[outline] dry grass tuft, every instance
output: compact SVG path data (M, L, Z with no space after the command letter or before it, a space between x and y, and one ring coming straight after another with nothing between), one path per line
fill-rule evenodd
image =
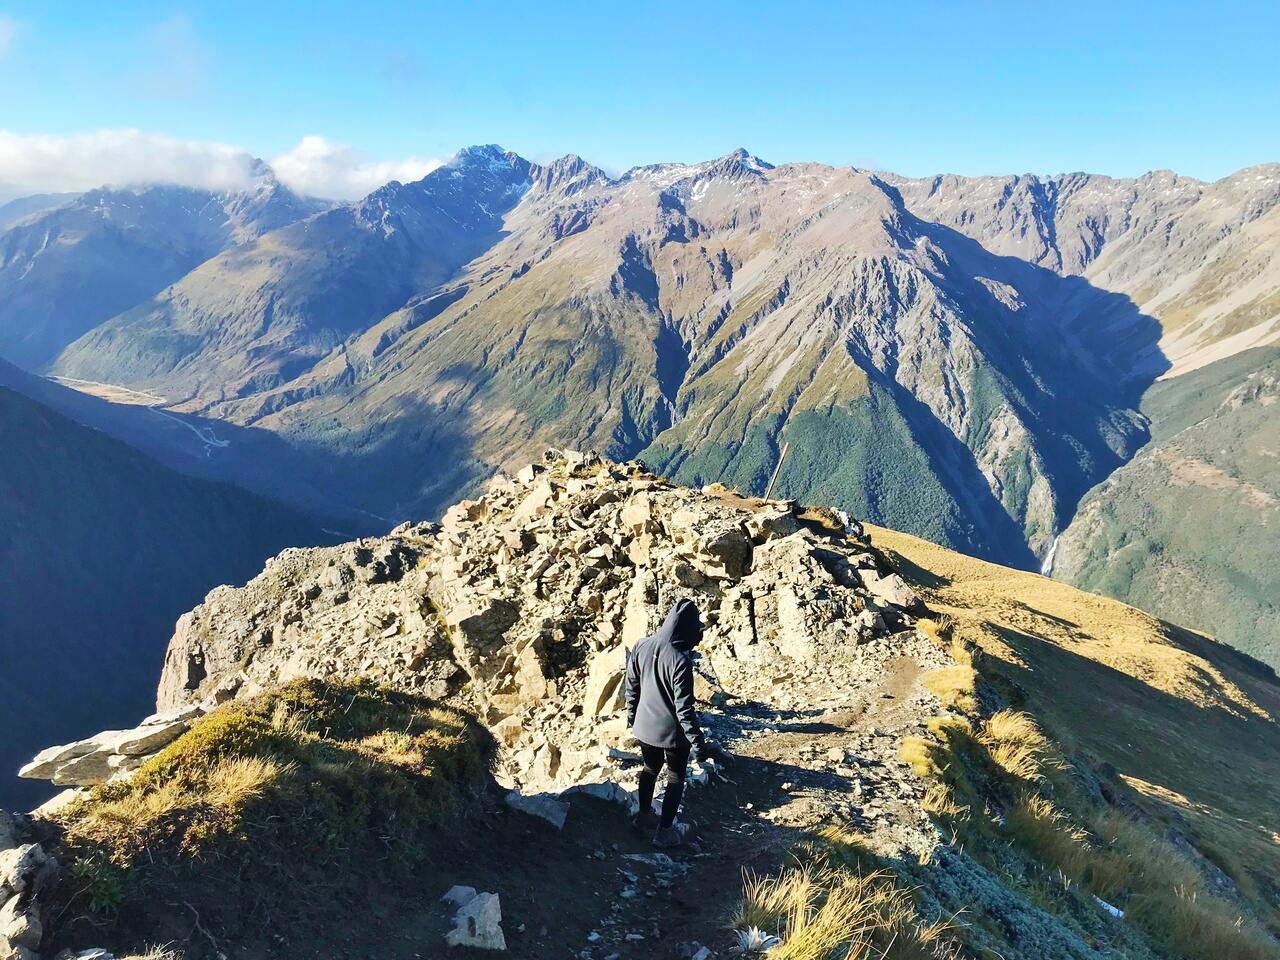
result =
M243 757L225 758L217 762L206 775L207 802L218 807L237 808L247 803L261 799L272 785L281 779L292 775L296 767L295 763L283 764L271 757Z
M912 767L921 778L938 780L943 776L945 764L940 745L933 741L917 737L904 737L900 747L900 758Z
M795 868L770 878L746 877L743 905L737 923L776 932L782 943L768 953L771 960L935 960L947 954L946 936L951 926L945 922L924 922L918 915L911 895L890 872L880 871L866 873L837 869Z
M970 808L957 802L952 789L942 782L934 782L927 787L920 803L921 808L935 817L955 820L968 818L970 812Z
M1147 930L1154 940L1162 946L1169 956L1181 960L1217 960L1224 957L1233 960L1274 960L1280 952L1276 943L1259 930L1247 925L1236 909L1223 901L1206 897L1198 891L1179 888L1170 895L1134 898L1128 906L1130 918Z
M950 644L952 636L953 622L951 618L945 615L936 614L929 617L921 617L916 624L917 630L927 638L940 647L946 647Z
M925 687L939 697L944 706L956 709L965 713L975 713L978 708L976 689L978 675L972 666L962 663L941 668L924 675L922 682Z
M1023 781L1042 781L1049 769L1062 769L1065 764L1058 749L1043 733L1034 718L1024 712L1003 709L991 717L984 725L979 739L987 747L991 761L1010 776Z

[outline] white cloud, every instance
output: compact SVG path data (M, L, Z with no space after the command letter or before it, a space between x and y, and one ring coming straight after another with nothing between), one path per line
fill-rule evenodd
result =
M253 181L254 158L244 149L214 142L185 140L134 130L105 130L68 136L22 135L0 130L0 198L35 193L81 191L101 186L127 186L150 183L170 183L216 190L244 188Z
M3 58L9 51L12 45L12 42L18 30L18 23L14 18L4 15L0 15L0 58Z
M0 129L0 202L19 196L47 192L78 192L102 186L122 187L155 183L170 183L213 190L244 189L254 181L256 161L251 153L239 147L208 141L185 140L125 128L65 136L15 134ZM380 160L347 145L332 143L320 136L308 136L270 163L281 182L302 194L346 201L360 198L390 180L414 181L441 164L438 160L415 157L402 160Z
M333 199L358 199L391 180L410 182L418 180L443 162L430 158L412 157L401 160L379 160L350 146L331 142L320 136L304 136L295 147L271 160L271 164L281 182L299 193Z

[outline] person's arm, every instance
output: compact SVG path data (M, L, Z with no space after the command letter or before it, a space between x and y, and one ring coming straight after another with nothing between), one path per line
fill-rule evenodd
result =
M704 735L699 723L695 707L694 686L694 673L689 656L678 656L671 679L676 717L691 746L691 755L696 761L706 757L707 749Z
M625 666L624 695L628 729L634 726L639 696L640 679L637 662L631 650L625 651Z

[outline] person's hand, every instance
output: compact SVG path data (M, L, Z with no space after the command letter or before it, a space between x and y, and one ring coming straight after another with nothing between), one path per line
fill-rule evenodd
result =
M695 782L702 782L710 785L726 781L722 765L709 756L705 756L693 762L694 778Z
M709 744L706 751L707 757L718 764L728 767L733 765L735 760L734 756L726 749L716 744Z

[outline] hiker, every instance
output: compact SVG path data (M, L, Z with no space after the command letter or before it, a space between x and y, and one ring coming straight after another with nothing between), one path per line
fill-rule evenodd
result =
M676 820L684 788L689 758L714 768L715 761L730 762L728 753L706 742L697 717L694 702L694 675L691 653L702 637L703 626L698 608L692 600L682 599L673 606L658 632L638 642L627 654L625 693L628 725L640 745L644 766L639 782L640 809L633 822L639 830L653 830L653 842L656 847L674 847L684 842L691 826ZM659 817L651 809L657 777L665 763L667 780Z

